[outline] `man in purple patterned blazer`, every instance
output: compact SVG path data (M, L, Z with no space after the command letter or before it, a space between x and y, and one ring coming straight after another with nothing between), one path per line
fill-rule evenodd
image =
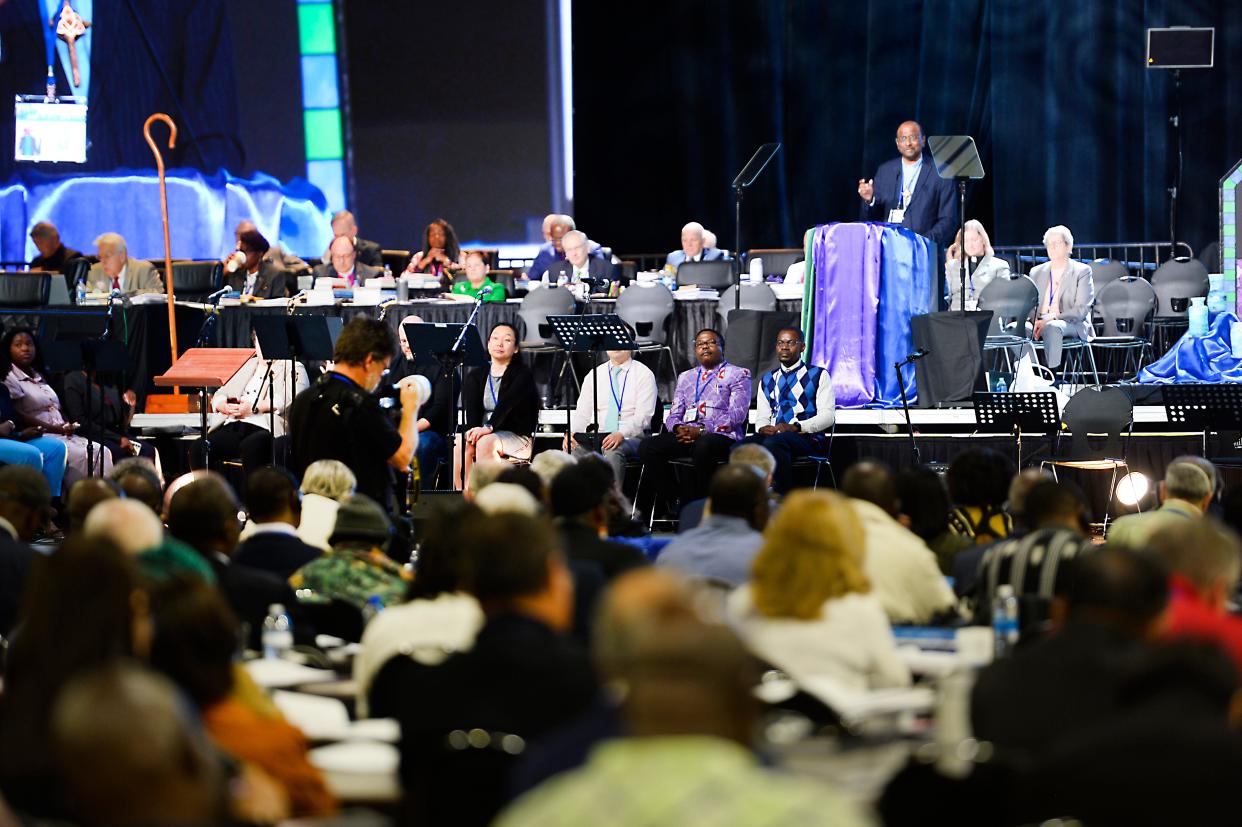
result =
M652 487L675 514L674 501L688 501L705 496L710 480L731 449L744 435L748 420L752 383L750 372L723 360L723 337L715 330L703 329L696 334L694 345L699 367L686 371L679 376L670 413L665 421L666 431L643 440L639 453L645 468L645 475L654 483ZM695 473L687 476L680 490L669 466L669 460L685 457L692 459Z

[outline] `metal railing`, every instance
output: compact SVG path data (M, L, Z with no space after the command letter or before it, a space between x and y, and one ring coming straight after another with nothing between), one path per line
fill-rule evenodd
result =
M1098 259L1116 260L1133 272L1149 276L1161 264L1174 257L1177 251L1183 251L1185 255L1194 256L1193 248L1183 242L1143 242L1139 243L1109 243L1075 244L1073 250L1075 259L1085 263ZM994 253L1009 260L1019 274L1026 274L1033 266L1049 260L1044 245L1039 244L999 246L994 247Z

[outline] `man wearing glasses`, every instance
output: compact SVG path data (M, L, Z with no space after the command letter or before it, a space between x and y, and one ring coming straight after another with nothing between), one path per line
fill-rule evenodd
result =
M763 444L776 459L772 488L782 496L793 487L792 464L797 458L828 451L831 429L835 420L835 400L831 378L825 369L808 365L803 360L804 340L800 328L789 327L778 331L775 351L780 365L761 377L757 405L759 427L756 433L742 442Z
M694 345L699 366L681 374L678 379L671 409L665 421L666 432L647 438L640 446L639 455L656 491L675 514L674 502L694 500L705 496L712 476L745 432L751 399L752 381L749 370L728 363L723 357L723 337L715 330L703 329L696 334ZM691 458L694 470L679 490L668 461L676 458Z
M860 219L866 221L883 221L904 226L932 240L943 248L950 243L957 227L953 182L939 177L932 161L923 154L924 136L920 125L913 121L905 121L897 129L896 144L900 157L881 163L872 180L859 179L858 193L863 202Z

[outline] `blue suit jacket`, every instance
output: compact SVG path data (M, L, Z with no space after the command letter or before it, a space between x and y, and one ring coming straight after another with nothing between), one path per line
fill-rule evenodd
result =
M719 260L724 258L723 252L718 248L704 248L701 254L700 261L710 261ZM668 254L666 261L667 265L675 267L679 266L687 259L684 251L679 249Z
M903 218L902 225L934 241L943 248L950 244L956 231L958 218L955 204L953 181L938 177L931 157L924 152L922 167L909 205ZM889 212L900 204L902 158L895 158L883 163L878 167L873 180L875 197L873 205L862 204L861 219L871 221L887 221Z

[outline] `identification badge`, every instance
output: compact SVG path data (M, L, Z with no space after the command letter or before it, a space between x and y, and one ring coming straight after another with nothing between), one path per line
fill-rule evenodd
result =
M684 413L683 418L684 422L692 422L697 420L698 416L698 411L697 406L689 406Z
M888 219L889 223L897 224L901 224L903 220L905 209L894 209L890 211Z

